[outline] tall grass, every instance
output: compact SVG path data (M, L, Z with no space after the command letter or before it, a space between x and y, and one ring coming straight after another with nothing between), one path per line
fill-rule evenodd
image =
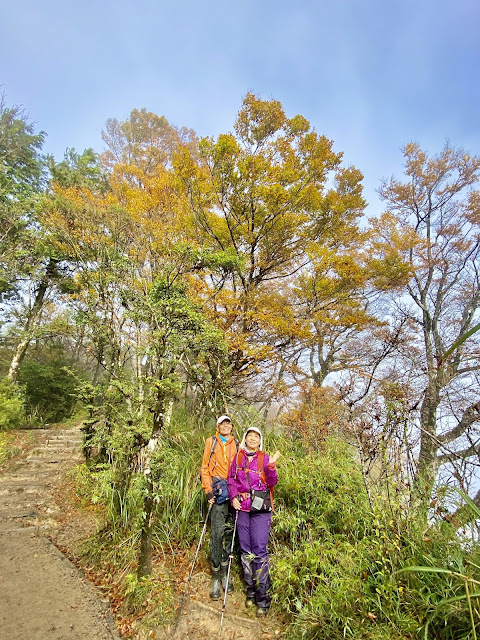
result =
M287 637L293 639L327 638L334 640L347 638L374 639L431 638L448 640L456 638L475 638L479 620L477 572L480 561L480 548L476 542L466 544L445 521L425 535L422 519L396 508L388 494L373 496L373 512L368 501L353 450L337 440L328 439L323 453L307 456L300 445L290 444L288 459L279 465L280 480L276 494L277 509L274 526L274 553L273 557L274 599L279 608L289 613L291 622Z
M275 508L271 538L271 555L274 608L284 616L288 626L285 637L291 640L325 639L396 640L419 638L445 640L476 638L478 634L480 589L480 547L474 539L467 544L447 522L440 521L425 535L423 519L405 511L401 494L396 505L390 491L368 497L354 449L335 438L328 438L317 453L307 450L300 439L268 431L265 441L268 453L280 448L282 455L277 464L279 479L274 496ZM215 430L212 423L207 427L182 414L176 414L149 467L156 489L156 503L154 541L156 550L166 559L180 552L187 560L199 536L206 511L206 502L200 482L200 466L205 438ZM122 498L122 509L115 511L111 467L104 465L88 472L92 478L85 492L111 512L109 529L96 541L123 569L123 577L131 600L144 593L147 583L137 584L132 577L141 513L144 479L143 474L135 474ZM242 414L241 431L255 418L257 426L262 426L257 415ZM165 583L173 590L173 582L170 578Z

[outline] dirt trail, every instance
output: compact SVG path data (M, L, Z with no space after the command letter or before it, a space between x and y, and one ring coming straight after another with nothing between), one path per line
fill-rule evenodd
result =
M226 610L224 617L221 632L220 625L223 599L216 602L211 601L208 596L210 581L208 574L202 572L193 576L191 596L188 600L177 625L163 631L158 630L156 638L164 640L168 638L172 640L204 640L211 639L232 640L267 640L281 638L283 629L282 623L271 612L267 618L260 620L255 617L255 608L246 609L244 605L245 597L241 581L237 579L235 583L235 592L227 597Z
M65 473L81 460L81 434L78 428L66 430L43 430L38 432L39 443L25 459L8 466L8 470L0 474L0 626L2 638L10 640L75 640L82 638L101 640L119 639L108 605L97 590L54 544L47 538L61 527L62 509L55 497L62 488Z

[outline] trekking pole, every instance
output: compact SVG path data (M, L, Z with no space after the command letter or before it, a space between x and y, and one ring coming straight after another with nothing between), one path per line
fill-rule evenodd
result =
M229 556L228 569L227 568L226 583L224 593L223 606L222 606L220 626L219 631L219 635L222 631L223 621L226 608L226 603L228 591L230 571L231 569L231 564L234 556L233 555L237 522L238 510L236 510L235 515L234 526L231 547Z
M213 504L210 502L206 516L205 521L199 541L191 568L187 583L177 615L174 628L174 635L176 632L178 624L185 601L186 597L193 573L193 572L197 559L202 542L206 529L209 517Z

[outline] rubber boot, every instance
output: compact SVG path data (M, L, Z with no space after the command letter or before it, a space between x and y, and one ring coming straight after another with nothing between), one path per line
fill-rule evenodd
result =
M223 590L230 594L234 591L234 588L232 578L230 573L230 575L228 583L228 590L227 587L227 579L228 565L226 566L225 567L222 563L221 568L221 582Z
M213 600L219 600L221 595L221 582L220 567L216 568L212 567L212 582L210 594L210 598Z

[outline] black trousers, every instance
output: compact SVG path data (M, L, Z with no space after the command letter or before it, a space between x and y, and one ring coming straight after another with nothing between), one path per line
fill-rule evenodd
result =
M214 503L211 512L210 554L212 569L215 571L220 569L221 565L227 566L232 543L234 520L234 513L229 500L221 504Z

